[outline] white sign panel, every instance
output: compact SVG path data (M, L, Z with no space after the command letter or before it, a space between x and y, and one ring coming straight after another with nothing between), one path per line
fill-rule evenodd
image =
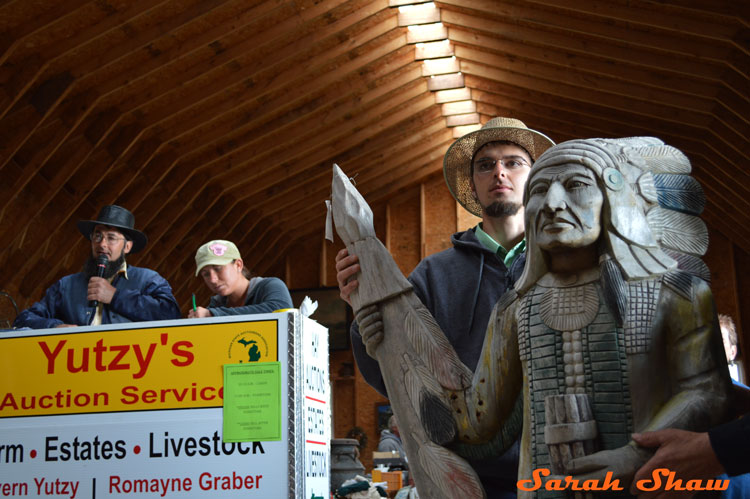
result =
M302 348L304 363L304 405L305 449L304 457L305 463L305 499L320 497L315 491L329 490L331 424L328 351L328 331L318 323L305 319L302 335ZM322 498L328 499L328 494Z
M191 497L329 498L330 413L327 337L326 329L293 311L275 314L33 331L6 332L0 342L0 496L89 498L104 497ZM265 442L222 442L223 364L248 362L257 360L281 362L282 440Z

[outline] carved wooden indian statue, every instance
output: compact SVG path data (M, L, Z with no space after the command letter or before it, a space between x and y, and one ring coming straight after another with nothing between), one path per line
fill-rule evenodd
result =
M531 480L535 470L548 469L555 475L571 475L576 480L617 478L625 496L634 473L651 455L630 441L631 433L674 427L702 431L724 419L730 387L712 295L707 284L708 272L700 258L707 248L707 231L698 217L704 202L699 185L690 176L690 163L681 152L653 138L571 140L548 149L533 165L525 191L527 252L525 271L513 289L500 298L490 319L482 356L474 374L464 367L401 276L395 279L382 250L351 234L343 239L361 260L360 286L369 281L382 289L384 281L400 283L386 293L361 293L354 307L362 323L383 323L363 333L370 353L381 359L408 361L407 366L383 373L395 413L421 436L405 443L411 466L423 467L415 475L418 490L447 490L435 478L448 472L460 488L431 497L454 497L458 489L466 497L483 497L467 464L457 456L474 459L498 454L521 437L519 480ZM435 457L420 460L425 446L441 447L451 458L434 470ZM519 490L519 497L567 497L565 492ZM334 212L338 228L336 190L334 179ZM373 304L380 313L372 316Z

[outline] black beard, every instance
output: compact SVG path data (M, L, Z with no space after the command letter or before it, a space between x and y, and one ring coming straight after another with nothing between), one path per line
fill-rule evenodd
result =
M125 261L125 254L123 251L120 257L113 261L108 261L104 273L103 278L109 279L115 275L120 269ZM84 264L83 273L89 278L98 276L98 266L97 259L90 255Z
M495 218L511 216L516 215L520 209L521 205L516 203L508 202L495 202L483 208L483 211L487 216Z

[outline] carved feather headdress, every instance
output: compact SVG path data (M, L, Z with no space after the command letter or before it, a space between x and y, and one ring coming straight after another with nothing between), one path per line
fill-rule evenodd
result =
M567 141L549 149L535 162L528 179L544 168L572 164L581 164L594 172L605 199L602 216L602 235L606 243L606 254L601 256L615 260L626 280L641 279L663 274L676 267L707 280L711 277L700 257L707 251L708 237L706 226L699 217L705 204L705 198L699 183L689 175L691 171L690 161L681 151L653 137L633 137L618 139L591 139ZM527 260L525 270L515 287L521 294L531 287L547 270L542 252L534 242L534 230L527 230ZM526 227L534 227L527 212ZM526 187L525 200L530 195Z

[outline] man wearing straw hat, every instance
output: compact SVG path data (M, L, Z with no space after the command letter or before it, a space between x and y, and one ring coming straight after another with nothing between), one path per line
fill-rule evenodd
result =
M129 210L116 205L110 205L102 208L96 220L81 220L76 225L84 237L90 240L91 253L81 272L64 277L50 287L41 300L19 314L14 323L14 328L27 327L35 329L174 319L181 318L179 307L166 280L154 271L127 265L125 259L127 254L138 252L146 246L147 238L144 233L134 228L134 216Z
M531 166L537 157L555 143L542 133L530 129L520 120L498 117L487 122L481 129L463 136L451 145L444 157L444 175L451 194L466 209L483 220L475 228L451 235L453 247L425 258L408 277L415 292L434 317L464 364L474 370L478 363L491 311L496 302L521 274L525 260L523 191ZM499 460L471 463L481 478L489 497L513 497L516 489L517 446ZM377 361L367 354L357 322L352 325L352 348L359 368L366 381L382 394L387 396ZM343 249L336 257L337 278L342 298L349 303L349 295L357 286L358 258ZM377 316L360 317L365 338L383 333L377 328Z

